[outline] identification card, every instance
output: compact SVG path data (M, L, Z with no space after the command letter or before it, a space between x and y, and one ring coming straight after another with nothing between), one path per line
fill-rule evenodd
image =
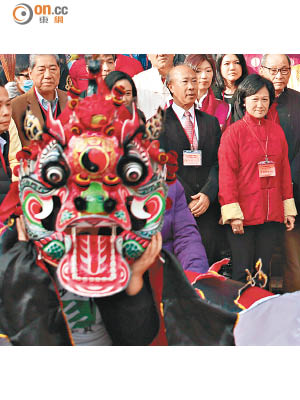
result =
M201 166L202 164L202 151L200 150L184 150L183 153L183 165L186 166Z
M272 177L276 176L276 174L275 163L272 161L263 161L258 163L259 175L260 178L267 177Z

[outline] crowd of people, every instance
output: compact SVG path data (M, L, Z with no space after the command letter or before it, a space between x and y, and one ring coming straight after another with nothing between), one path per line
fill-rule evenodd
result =
M167 151L175 151L178 156L177 182L169 190L172 206L166 213L162 230L163 246L176 255L184 269L201 273L207 271L210 265L229 254L232 262L232 279L242 282L246 282L246 268L252 273L256 262L260 257L264 273L269 277L271 259L277 244L282 243L285 258L283 274L283 288L285 292L300 290L300 225L297 211L300 207L300 92L289 87L292 66L291 57L283 54L265 54L257 71L252 71L251 65L247 65L247 56L240 54L190 54L126 55L97 55L101 63L102 76L108 88L112 91L118 84L124 87L123 101L126 107L132 111L132 102L136 103L141 121L145 122L155 115L159 107L164 111L164 121L159 140L161 148ZM77 90L82 98L88 95L88 70L86 64L88 55L44 55L16 55L15 80L8 82L3 69L1 73L0 96L0 158L1 202L9 188L10 182L17 179L14 175L14 168L17 163L15 154L31 140L24 135L23 123L24 115L28 105L43 127L48 108L52 109L53 116L58 117L67 104L69 89Z

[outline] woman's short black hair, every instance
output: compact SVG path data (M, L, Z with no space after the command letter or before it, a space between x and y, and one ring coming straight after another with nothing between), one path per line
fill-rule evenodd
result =
M104 80L109 89L111 90L115 83L119 81L124 79L128 81L130 84L132 88L132 94L134 99L136 99L137 95L137 90L134 82L130 75L127 74L127 73L120 71L111 71Z
M257 74L251 74L246 77L239 85L236 92L236 101L238 106L242 109L245 102L245 98L253 95L257 93L261 88L266 87L269 93L270 103L270 107L273 102L275 98L275 90L272 82L269 80Z
M226 54L217 54L216 57L216 75L215 84L222 93L225 89L225 84L224 79L221 74L221 64L223 59ZM242 68L242 74L240 78L235 82L236 86L237 86L244 80L247 75L248 77L248 71L245 58L244 58L243 54L235 54L235 55L238 59Z

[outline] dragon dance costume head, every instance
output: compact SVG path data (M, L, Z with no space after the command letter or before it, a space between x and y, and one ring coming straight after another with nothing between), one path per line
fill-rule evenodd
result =
M135 104L130 112L122 103L123 87L118 87L111 93L100 78L99 65L95 59L89 65L90 74L89 97L79 98L76 88L71 88L68 105L58 119L54 120L49 109L46 126L43 130L37 119L28 110L24 122L25 133L31 140L30 146L24 148L17 155L20 162L19 174L19 195L28 237L34 241L40 257L50 264L57 267L57 274L60 282L67 290L83 296L98 297L111 295L125 289L130 279L130 264L144 252L154 234L161 230L167 195L166 181L174 182L177 165L176 155L172 153L167 154L160 150L158 140L162 119L162 110L146 124L141 123Z

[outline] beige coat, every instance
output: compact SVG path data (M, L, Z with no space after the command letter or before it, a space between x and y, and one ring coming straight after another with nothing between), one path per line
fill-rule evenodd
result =
M8 159L10 168L12 172L12 178L11 176L12 181L14 181L18 180L18 177L14 175L13 171L15 166L19 165L19 163L16 158L16 153L21 150L22 147L21 144L16 126L16 125L13 119L12 118L9 127L9 137L10 135L9 150Z

